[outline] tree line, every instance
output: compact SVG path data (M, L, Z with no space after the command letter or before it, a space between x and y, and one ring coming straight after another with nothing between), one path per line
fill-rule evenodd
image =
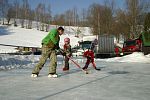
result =
M120 34L127 38L135 38L139 37L139 36L144 29L144 23L145 17L150 11L150 1L146 0L124 0L125 2L124 7L125 7L124 9L118 8L116 8L116 5L115 0L105 0L104 5L101 5L96 3L91 5L88 10L88 22L91 28L92 26L93 30L93 33L97 35L98 34L110 34L114 35L119 39Z
M28 0L22 0L22 4L20 4L19 0L14 0L13 3L9 4L8 0L0 0L0 15L2 19L2 24L6 24L4 22L4 18L8 19L7 20L7 24L9 24L10 20L10 19L14 19L14 25L17 26L16 20L20 18L21 27L31 29L33 21L36 21L37 25L37 29L43 31L45 30L48 31L49 24L54 25L72 26L85 27L89 27L92 29L92 33L95 35L99 35L108 34L114 35L119 38L120 34L127 38L134 38L139 36L139 35L144 29L143 25L144 25L145 16L150 12L150 1L148 0L124 0L125 4L123 9L119 8L116 8L117 4L115 0L104 0L104 4L95 3L91 4L87 9L80 9L80 10L75 7L71 9L69 9L61 14L57 14L53 16L52 15L51 7L50 3L47 7L44 3L39 3L35 9L31 9L31 5L29 4Z

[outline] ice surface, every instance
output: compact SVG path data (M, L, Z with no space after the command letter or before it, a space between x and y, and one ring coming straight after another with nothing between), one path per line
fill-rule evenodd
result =
M57 67L57 73L61 76L58 78L49 78L47 77L48 71L48 61L41 71L38 78L31 78L30 76L33 68L37 62L39 57L36 56L34 59L34 64L31 60L32 56L16 56L12 58L14 58L19 60L21 61L17 61L15 66L19 63L22 62L22 64L20 68L16 68L11 70L5 70L0 71L0 100L149 100L150 98L150 68L150 64L144 63L134 63L114 62L96 61L96 63L97 67L102 69L102 71L97 71L92 68L90 64L89 69L89 73L91 74L85 74L73 64L70 61L70 71L68 72L63 72L62 70L63 64L62 59L59 55L58 60L59 63ZM0 60L4 60L13 61L10 56L3 55L3 58L1 55ZM77 59L73 59L80 64L80 65L84 67L85 59Z

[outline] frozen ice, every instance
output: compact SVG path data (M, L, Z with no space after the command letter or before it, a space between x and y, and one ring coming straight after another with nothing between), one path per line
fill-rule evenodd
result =
M68 72L63 72L62 70L63 66L63 62L58 64L57 68L57 72L59 76L58 78L49 78L47 77L48 73L48 63L44 66L39 75L39 77L35 78L31 78L30 76L33 68L37 62L33 64L30 63L32 62L25 63L23 62L29 60L30 57L21 57L22 62L22 66L23 65L27 66L9 70L1 70L0 73L0 100L149 100L150 98L150 64L148 63L143 63L127 62L129 63L121 62L114 62L100 61L96 60L96 63L97 67L102 69L102 71L97 71L93 69L91 65L89 67L89 74L84 73L72 63L70 61L70 71ZM82 66L84 66L85 60L84 58L82 62L79 61L81 60L76 58L72 58ZM59 62L61 62L62 58L59 58ZM37 59L36 56L35 59Z

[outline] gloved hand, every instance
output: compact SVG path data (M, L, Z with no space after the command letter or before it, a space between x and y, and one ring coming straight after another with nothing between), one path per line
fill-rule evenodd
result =
M91 59L91 57L89 56L87 56L87 59Z
M59 52L64 56L66 56L66 54L63 49L59 49Z
M64 52L61 54L64 56L66 56L66 53Z
M59 45L55 45L55 49L59 50L60 49Z
M66 56L71 57L73 55L71 54L66 54Z

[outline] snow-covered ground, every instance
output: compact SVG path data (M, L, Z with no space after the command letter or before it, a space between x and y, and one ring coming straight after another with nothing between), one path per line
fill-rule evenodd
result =
M0 44L13 45L19 46L34 47L41 47L41 42L44 37L48 34L48 32L44 32L40 31L35 28L31 29L20 28L20 26L16 27L12 26L4 26L0 25ZM71 41L70 43L72 47L76 46L81 39L76 37L75 38L76 30L79 29L81 30L81 34L83 35L87 35L91 34L90 31L91 30L87 27L77 28L79 27L72 27L66 26L64 27L65 29L65 34L60 37L60 47L62 47L64 43L64 38L68 37L72 40ZM16 52L17 51L13 48L12 47L0 46L0 53ZM50 26L50 29L54 28L57 26L52 26L54 25Z

